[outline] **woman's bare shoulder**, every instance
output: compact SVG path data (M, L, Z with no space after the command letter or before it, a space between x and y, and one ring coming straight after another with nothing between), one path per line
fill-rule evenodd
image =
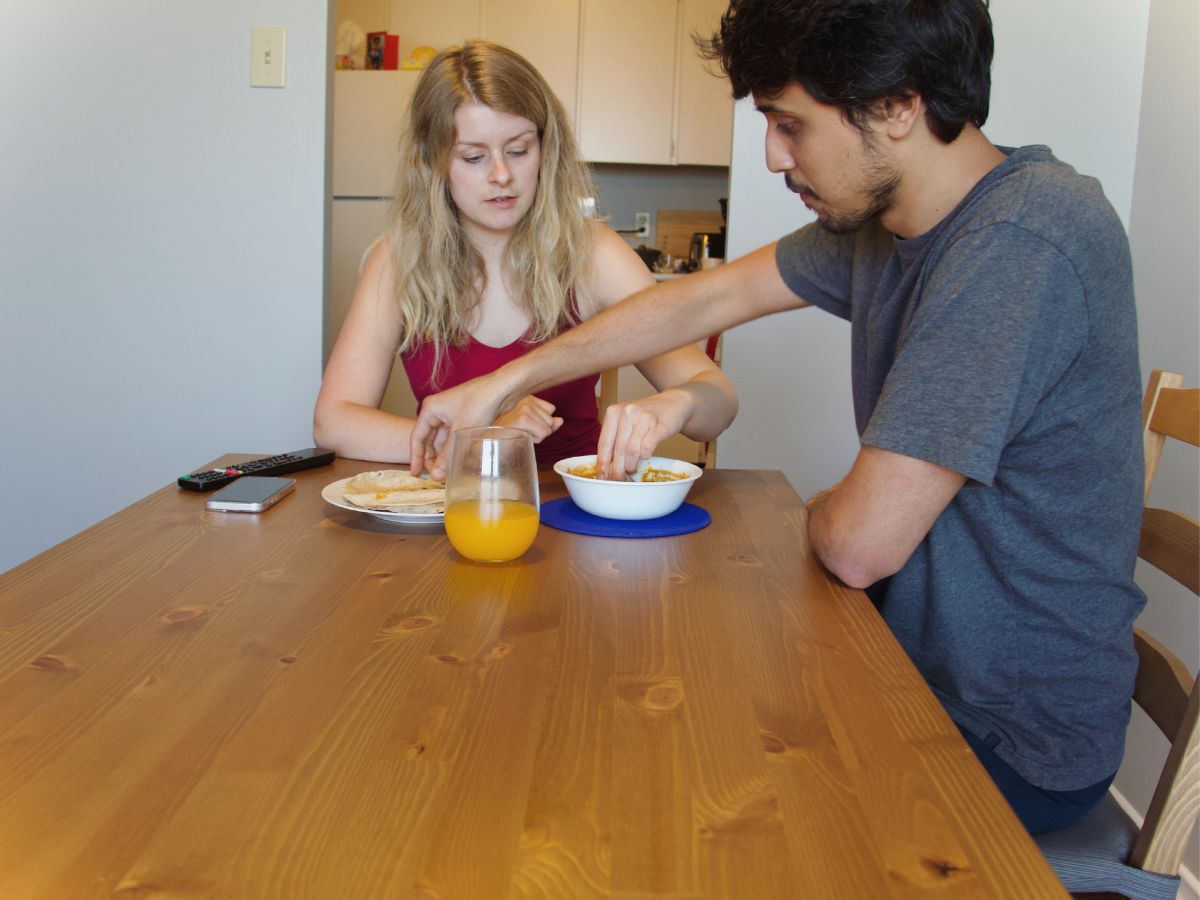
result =
M614 254L619 254L622 250L629 249L629 245L614 229L604 222L596 219L588 219L593 253Z
M642 260L625 239L605 223L592 221L592 251L593 261L590 280L591 296L595 298L595 312L612 305L630 295L654 284L653 275Z
M370 266L385 266L390 270L392 239L389 234L383 233L374 238L363 253L360 265L360 271L365 273Z

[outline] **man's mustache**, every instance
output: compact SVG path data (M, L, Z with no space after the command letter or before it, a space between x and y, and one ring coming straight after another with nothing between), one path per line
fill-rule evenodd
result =
M789 174L785 174L784 177L787 188L794 193L798 194L803 193L810 195L813 199L819 199L819 197L811 187L811 186L794 181Z

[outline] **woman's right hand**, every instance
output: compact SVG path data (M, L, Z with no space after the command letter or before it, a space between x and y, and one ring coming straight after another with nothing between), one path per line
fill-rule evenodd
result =
M597 461L599 477L609 480L624 481L634 472L641 461L650 457L661 442L680 432L693 408L693 399L685 389L669 389L650 397L639 400L610 405L605 412L597 449Z
M553 415L555 405L533 395L526 395L510 410L495 419L494 425L518 428L531 432L535 445L562 426L563 419Z

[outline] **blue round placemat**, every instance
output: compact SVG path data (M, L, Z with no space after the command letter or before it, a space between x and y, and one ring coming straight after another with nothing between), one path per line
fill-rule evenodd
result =
M541 506L540 515L541 523L559 530L591 536L633 538L665 537L684 534L699 530L711 523L711 516L707 510L686 502L673 512L659 518L643 520L617 520L595 516L582 510L568 497L548 501Z

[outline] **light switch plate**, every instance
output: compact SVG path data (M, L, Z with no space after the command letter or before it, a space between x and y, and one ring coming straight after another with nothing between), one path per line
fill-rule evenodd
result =
M280 27L252 27L251 44L252 57L250 83L252 87L264 87L283 88L285 84L286 28Z

